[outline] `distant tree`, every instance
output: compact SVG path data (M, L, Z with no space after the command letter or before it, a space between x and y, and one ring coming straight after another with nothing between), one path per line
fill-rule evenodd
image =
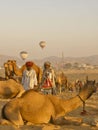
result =
M78 66L79 65L76 61L74 64L74 66Z
M78 69L79 67L79 65L76 61L73 66L73 67Z
M66 69L72 68L72 64L70 63L66 63L64 66L65 70Z

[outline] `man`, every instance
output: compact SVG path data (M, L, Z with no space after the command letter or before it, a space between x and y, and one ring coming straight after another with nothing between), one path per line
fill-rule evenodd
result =
M31 61L27 61L29 62L26 62L25 66L26 64L26 70L24 70L22 78L22 85L24 86L25 90L32 89L34 89L34 86L37 86L37 78L35 70L32 68L33 64L33 62Z
M48 61L44 63L44 68L42 77L42 81L41 86L42 90L44 93L45 94L56 94L55 87L55 76L54 71L51 67L51 63Z

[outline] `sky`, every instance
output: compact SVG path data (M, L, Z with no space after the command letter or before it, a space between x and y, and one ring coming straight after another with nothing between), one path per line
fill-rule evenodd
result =
M4 55L15 56L20 57L20 52L23 51L27 51L28 53L28 58L35 59L43 58L46 57L55 56L62 57L62 53L64 57L82 57L86 56L97 55L98 53L98 0L0 0L0 55ZM44 49L42 49L39 45L40 41L45 41L46 45Z

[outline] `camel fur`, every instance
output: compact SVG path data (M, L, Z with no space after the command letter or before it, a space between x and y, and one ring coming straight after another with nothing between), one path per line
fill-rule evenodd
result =
M0 98L5 99L9 99L10 97L10 99L20 95L25 91L23 87L19 82L18 84L15 80L11 79L7 79L9 80L6 80L2 81L4 80L0 81Z
M82 105L82 103L81 98L84 101L88 99L95 91L94 83L96 83L93 80L92 82L88 82L84 87L79 94L79 96L77 94L76 96L66 100L61 98L54 95L44 95L40 93L36 92L33 90L29 90L24 93L23 94L21 97L13 99L6 104L3 109L3 113L6 120L7 118L7 121L17 126L23 125L24 123L24 121L34 123L47 123L51 122L55 123L56 121L57 120L61 118L66 114L72 111ZM2 119L1 123L4 123ZM79 98L80 95L81 99Z

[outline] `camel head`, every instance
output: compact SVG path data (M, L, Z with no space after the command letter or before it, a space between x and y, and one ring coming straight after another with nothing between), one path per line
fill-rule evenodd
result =
M96 86L95 80L87 80L79 94L80 97L84 100L86 100L91 97L91 95L95 92L96 92L97 89Z
M13 78L13 77L15 73L14 74L13 62L15 62L15 60L8 60L7 65L8 63L8 67L9 73L10 73L9 78Z
M13 69L8 66L10 66L7 61L5 64L4 62L5 74L5 78L8 79L10 78L12 70ZM10 71L10 69L11 69L11 70Z

